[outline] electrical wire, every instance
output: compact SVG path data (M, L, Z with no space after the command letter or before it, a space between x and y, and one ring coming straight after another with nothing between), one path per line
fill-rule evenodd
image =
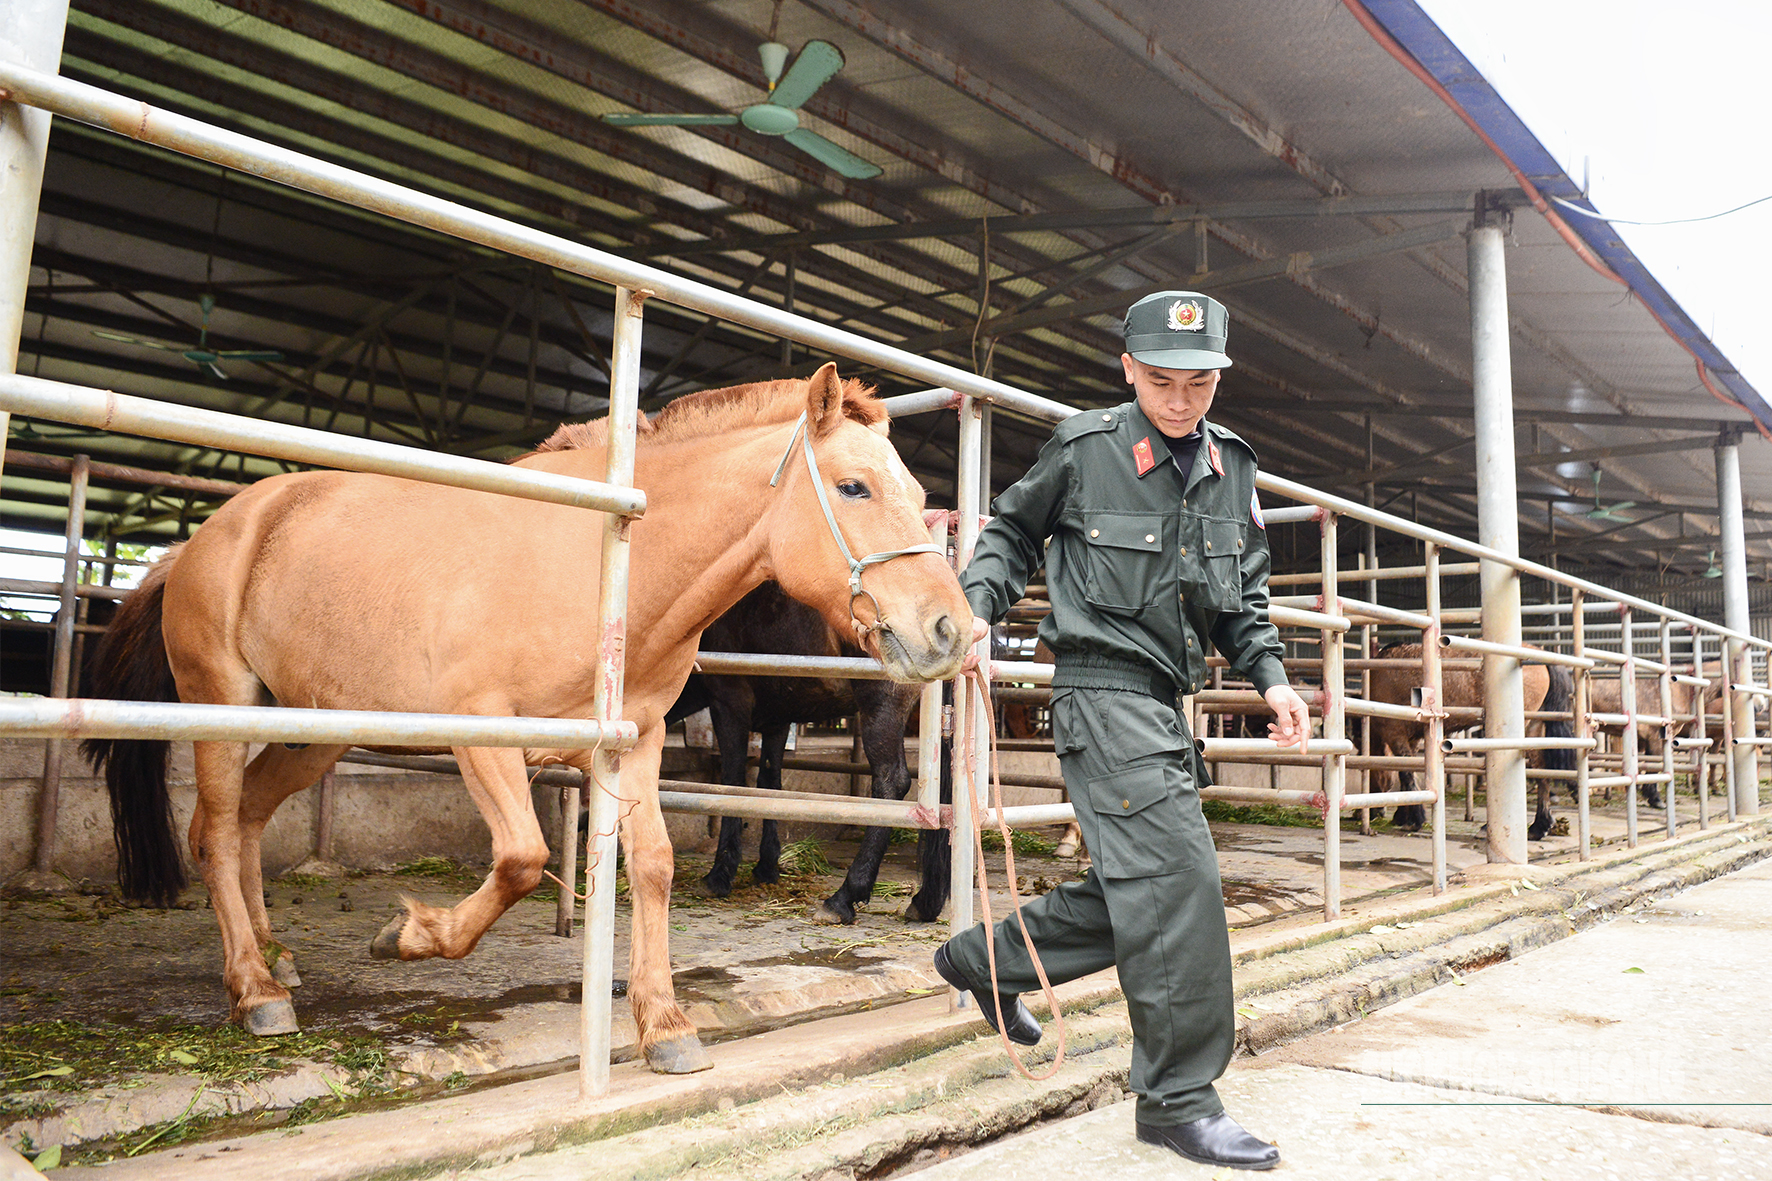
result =
M1563 198L1552 195L1548 199L1577 214L1616 225L1626 225L1650 227L1697 223L1718 219L1772 200L1772 195L1756 199L1726 210L1705 216L1654 221L1626 220L1608 216L1579 206Z

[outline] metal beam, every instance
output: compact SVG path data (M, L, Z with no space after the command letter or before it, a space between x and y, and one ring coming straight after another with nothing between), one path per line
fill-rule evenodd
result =
M1102 210L989 216L992 236L1089 229L1140 228L1210 221L1273 219L1310 220L1379 214L1447 214L1468 212L1473 197L1470 193L1432 193L1374 197L1366 196L1334 197L1314 199L1229 202L1203 205L1195 204L1147 205ZM689 257L697 254L742 251L758 252L823 245L881 241L974 237L981 218L934 220L832 231L735 237L711 242L672 243L647 249L646 255L662 257Z
M1514 457L1515 469L1551 468L1567 463L1642 455L1663 454L1712 449L1715 444L1715 435L1707 434L1676 439L1617 445L1576 451L1548 452ZM1318 473L1308 478L1331 480L1342 484L1391 483L1428 474L1466 474L1478 470L1478 462L1443 463L1424 461L1346 474L1331 471Z

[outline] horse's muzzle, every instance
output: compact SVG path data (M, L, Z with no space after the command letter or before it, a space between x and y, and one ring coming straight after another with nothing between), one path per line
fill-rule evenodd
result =
M902 683L912 683L946 679L957 674L968 651L971 628L970 619L956 620L950 613L942 613L909 630L897 628L890 620L882 620L871 632L871 646L892 680Z

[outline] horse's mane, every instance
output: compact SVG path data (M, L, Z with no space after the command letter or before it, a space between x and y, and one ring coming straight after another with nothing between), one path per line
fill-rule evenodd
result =
M642 418L638 443L645 446L710 436L742 426L793 421L806 406L807 383L804 379L784 379L697 392L675 399L649 419ZM607 417L583 423L564 424L536 448L536 453L602 447L607 437ZM870 386L856 379L842 379L843 415L873 429L888 420L888 414Z

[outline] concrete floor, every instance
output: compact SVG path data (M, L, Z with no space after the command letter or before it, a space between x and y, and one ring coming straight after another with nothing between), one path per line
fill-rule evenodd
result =
M437 903L462 897L474 882L383 874L337 880L287 879L271 883L273 923L298 955L305 982L296 999L307 1029L370 1032L389 1039L404 1087L457 1077L491 1083L572 1069L576 1053L580 940L554 938L552 902L532 898L512 910L465 961L404 964L369 960L364 950L405 891ZM897 915L903 898L880 899L849 928L807 923L806 914L840 879L814 874L760 887L743 872L733 898L714 903L693 890L708 861L704 853L680 855L671 944L679 995L706 1040L733 1048L770 1029L885 1006L908 1015L919 996L944 993L928 961L947 926L908 924ZM214 1025L226 1018L213 917L207 910L119 911L100 898L7 902L0 910L0 1024L49 1019ZM1333 928L1321 924L1321 831L1307 828L1215 824L1226 885L1226 916L1241 957L1371 927L1384 908L1419 903L1432 910L1465 905L1478 891L1493 891L1474 824L1449 822L1448 861L1454 873L1469 872L1442 901L1428 898L1429 837L1394 833L1342 834L1345 923ZM0 1135L15 1143L27 1132L36 1144L99 1142L192 1113L241 1119L332 1094L326 1069L308 1065L256 1088L208 1088L193 1075L156 1075L68 1093L56 1114L10 1125ZM1024 894L1075 874L1077 863L1018 856ZM899 846L889 858L881 879L907 889L917 874L911 846ZM1621 848L1620 801L1594 822L1605 852ZM615 1057L632 1056L632 1024L618 999ZM1573 839L1560 837L1534 850L1546 863L1571 859ZM618 906L617 974L626 960L626 905ZM840 868L853 848L838 842L826 851ZM1080 996L1112 993L1112 979L1086 986ZM1660 814L1644 811L1644 833L1653 836ZM1000 882L1000 854L987 859ZM996 910L1006 912L1007 894L997 893ZM452 1037L435 1034L459 1022Z
M1772 864L1763 863L1630 913L1569 939L1403 1002L1366 1019L1236 1064L1220 1086L1228 1111L1283 1150L1277 1172L1330 1181L1414 1181L1419 1178L1736 1181L1772 1177L1772 1022L1767 1021L1763 984L1772 971ZM921 1172L928 1181L1049 1177L1058 1160L1073 1181L1221 1176L1135 1139L1128 1110L1109 1107L1006 1140Z

